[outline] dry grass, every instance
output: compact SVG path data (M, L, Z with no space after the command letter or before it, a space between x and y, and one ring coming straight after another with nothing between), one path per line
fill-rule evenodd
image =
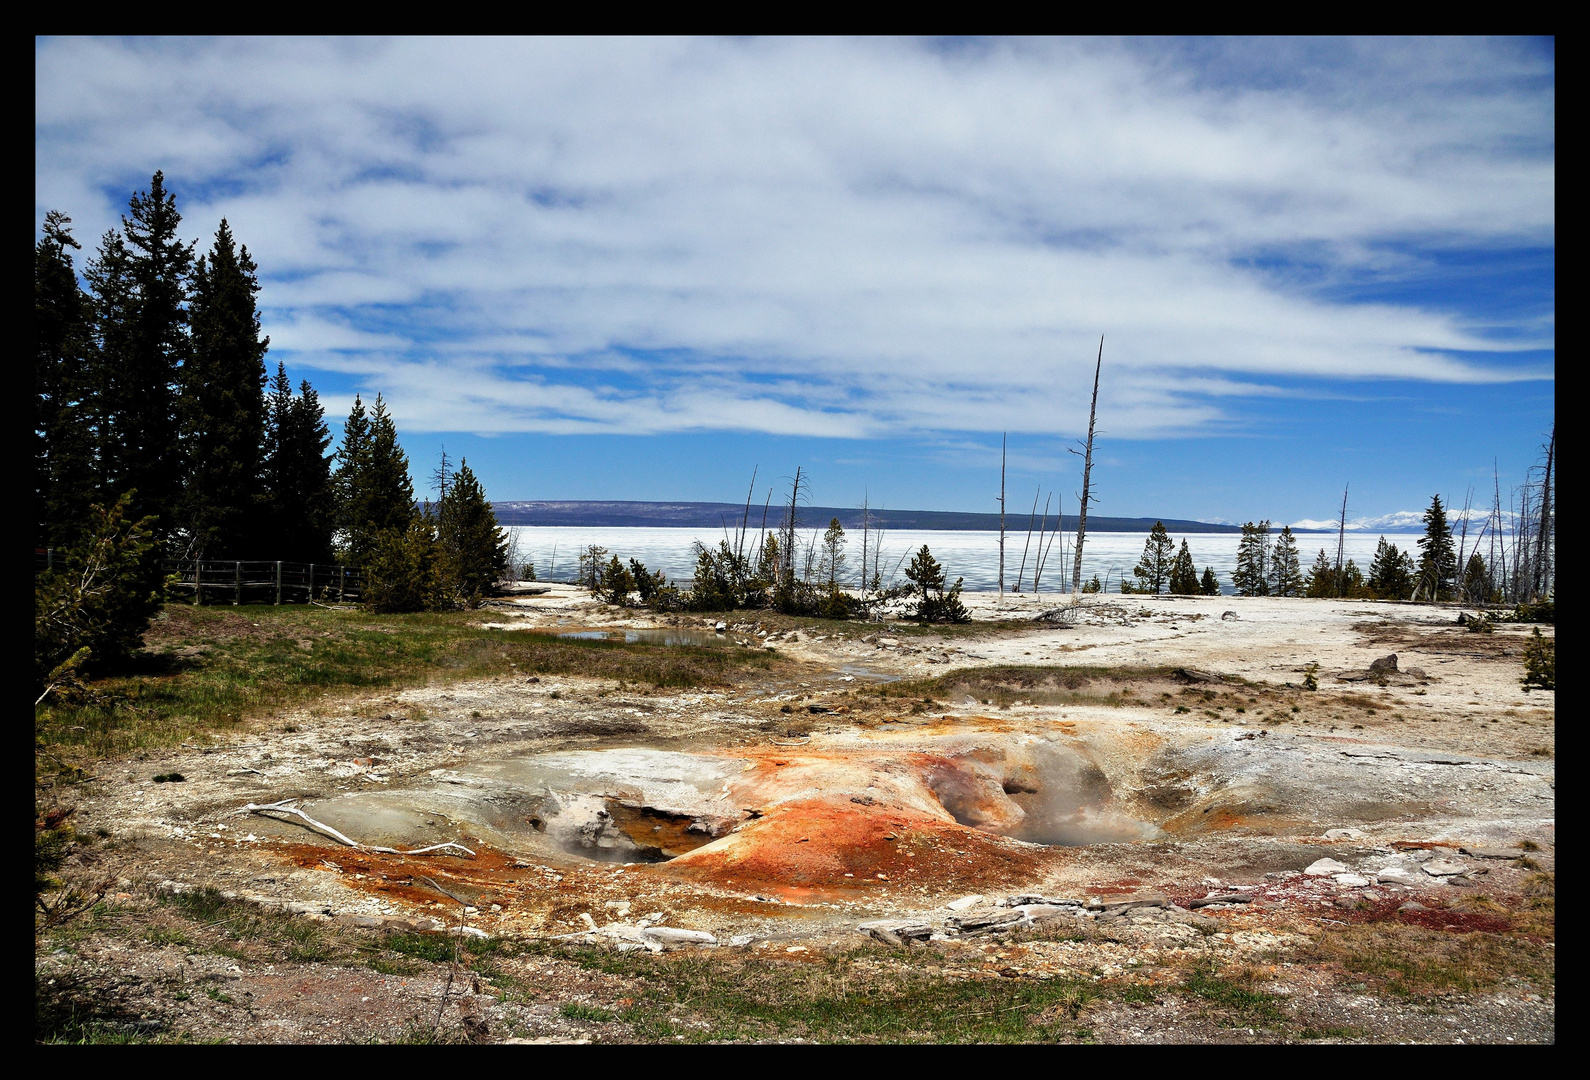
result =
M405 687L510 674L573 674L674 688L729 685L745 673L769 669L782 662L760 650L737 648L678 648L644 643L568 640L480 629L478 612L378 616L358 611L267 605L220 608L168 605L146 637L146 650L124 671L91 684L87 696L75 702L51 701L35 710L36 743L57 755L68 748L101 756L174 743L238 725L247 718L332 693Z
M1418 998L1482 990L1506 981L1519 980L1533 984L1543 993L1550 993L1554 982L1554 950L1538 939L1540 930L1551 933L1550 918L1538 919L1539 912L1514 915L1514 932L1501 934L1477 932L1454 933L1394 922L1375 922L1324 931L1316 936L1305 951L1307 960L1332 964L1369 983L1377 991ZM1477 909L1505 908L1481 896L1466 901Z

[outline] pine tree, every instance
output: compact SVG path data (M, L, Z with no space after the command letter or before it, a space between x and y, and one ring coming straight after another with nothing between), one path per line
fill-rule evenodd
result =
M1266 596L1269 590L1268 555L1269 550L1268 537L1270 522L1265 520L1256 525L1251 522L1244 524L1238 550L1236 568L1233 574L1233 583L1240 596Z
M838 518L834 516L822 539L821 556L819 575L831 596L839 592L839 578L843 573L847 557L844 552L846 541L844 530Z
M1132 572L1140 583L1134 591L1158 595L1169 580L1174 554L1174 548L1162 522L1156 521L1146 540L1142 557Z
M1294 597L1301 595L1303 584L1297 547L1289 526L1284 526L1275 543L1270 568L1270 594L1278 596Z
M35 252L34 475L34 544L39 547L71 547L89 521L90 506L95 500L96 463L93 443L95 396L93 392L92 302L79 286L70 249L82 247L71 234L69 218L57 211L48 212Z
M1489 602L1494 591L1489 570L1479 553L1475 552L1470 557L1464 571L1461 592L1464 602L1480 604Z
M1352 559L1348 560L1342 572L1342 582L1339 595L1345 598L1359 599L1367 595L1367 585L1363 574Z
M1367 590L1376 598L1390 600L1404 600L1411 595L1413 582L1409 566L1409 558L1381 535L1370 569L1366 585Z
M1181 595L1196 595L1200 589L1196 568L1186 540L1184 539L1170 569L1169 582L1169 593Z
M367 468L370 449L370 423L361 396L356 394L355 401L343 426L342 442L335 456L336 468L332 481L334 505L335 537L342 554L338 556L354 563L355 535L361 531L363 519L361 504L363 486L362 477ZM368 540L361 536L361 547L367 551Z
M1323 548L1321 548L1305 580L1304 587L1304 595L1313 598L1329 598L1339 596L1339 581L1335 567Z
M1450 527L1439 495L1434 495L1430 506L1424 514L1425 533L1417 542L1421 552L1418 564L1415 597L1440 601L1451 599L1457 568Z
M100 329L104 408L101 450L107 489L117 494L133 492L130 517L156 516L155 534L163 540L171 534L182 475L178 444L177 383L189 349L187 302L193 248L176 237L181 220L173 196L165 191L162 172L155 172L148 192L134 194L123 222L123 240L101 249L101 267L109 295L98 297L101 320L115 320Z
M264 358L269 342L261 333L255 298L259 290L256 267L245 247L238 249L226 219L221 220L211 252L200 257L194 269L190 314L191 340L188 360L182 371L180 405L186 481L179 515L196 555L231 558L272 554L261 549L264 500L262 457L266 423Z
M490 594L507 573L508 541L505 532L497 526L492 507L476 477L463 460L449 482L446 496L438 503L437 530L449 583L463 603L476 608L483 597ZM613 564L616 568L615 589L619 580L628 581L628 574L614 555ZM633 582L621 591L626 595L633 586Z
M906 577L914 586L919 596L917 609L913 616L922 623L943 622L967 622L971 619L959 599L964 580L960 579L948 590L944 588L946 577L943 568L931 554L927 545L923 545L906 570Z
M1200 582L1200 592L1206 596L1220 596L1220 588L1218 580L1211 567L1206 566Z
M371 536L362 566L364 573L362 604L370 610L379 613L400 613L442 609L450 606L439 585L438 566L442 553L436 537L436 521L431 514L414 513L405 529L385 529Z
M325 453L332 441L317 394L308 381L301 381L299 396L294 396L283 365L279 363L267 402L263 475L267 512L262 531L269 539L270 551L285 561L331 562L334 518L331 460Z
M367 419L358 398L346 426L338 476L341 527L345 534L349 561L363 566L374 549L377 538L386 533L406 534L418 515L406 455L398 443L395 426L387 411L382 397L378 394L374 408Z

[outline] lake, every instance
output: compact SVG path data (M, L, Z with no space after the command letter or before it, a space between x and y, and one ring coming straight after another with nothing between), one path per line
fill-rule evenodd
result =
M532 562L542 580L571 581L577 574L577 552L593 543L626 561L632 557L674 579L692 579L695 565L694 542L716 545L725 534L705 528L530 526L509 526L504 527L516 549L516 563ZM911 554L926 544L952 581L963 576L967 590L996 590L998 579L998 532L980 531L897 530L881 534L883 582L901 581ZM1089 532L1084 549L1083 578L1108 578L1112 593L1123 574L1130 578L1131 570L1141 556L1148 533ZM1240 533L1171 533L1177 549L1185 538L1200 574L1206 565L1213 568L1226 593L1230 592ZM1056 536L1039 580L1040 592L1059 588L1075 533ZM1379 534L1349 533L1346 537L1346 552L1366 574L1378 543ZM1014 588L1028 538L1024 531L1006 534L1006 588ZM1306 573L1320 547L1334 555L1335 535L1297 534L1301 566ZM861 535L847 532L851 587L859 576ZM1033 535L1021 587L1029 592L1038 541ZM1401 550L1417 552L1414 534L1387 535ZM803 546L821 538L821 530L802 530ZM753 531L747 545L756 543L757 534Z

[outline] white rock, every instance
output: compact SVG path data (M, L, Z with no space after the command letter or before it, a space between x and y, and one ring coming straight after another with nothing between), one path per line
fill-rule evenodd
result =
M1390 866L1380 870L1375 877L1379 883L1397 884L1411 887L1424 884L1425 880L1418 870L1404 866Z
M1431 876L1442 877L1463 873L1467 868L1464 864L1453 861L1441 859L1425 863L1422 868L1424 873Z
M1323 858L1309 865L1303 872L1306 876L1322 877L1350 871L1348 866L1333 859Z
M1323 834L1323 838L1328 840L1361 839L1366 835L1360 830L1355 828L1334 828L1328 830Z
M1362 888L1371 885L1369 879L1358 874L1350 873L1339 873L1332 876L1332 880L1339 885L1351 888Z
M980 894L971 894L950 902L945 906L951 911L964 911L985 901L985 897Z
M678 928L657 926L647 928L641 931L644 937L650 942L655 942L666 947L682 945L717 945L717 939L711 933Z

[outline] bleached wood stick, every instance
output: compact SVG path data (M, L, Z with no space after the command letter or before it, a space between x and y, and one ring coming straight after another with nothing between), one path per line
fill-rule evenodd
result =
M449 849L460 851L470 858L477 854L461 844L446 842L417 849L405 850L381 846L361 844L332 827L314 819L300 809L290 805L295 800L287 799L271 804L247 804L242 808L244 812L266 815L273 813L287 814L299 818L311 828L352 848L380 853L407 855L421 855Z

